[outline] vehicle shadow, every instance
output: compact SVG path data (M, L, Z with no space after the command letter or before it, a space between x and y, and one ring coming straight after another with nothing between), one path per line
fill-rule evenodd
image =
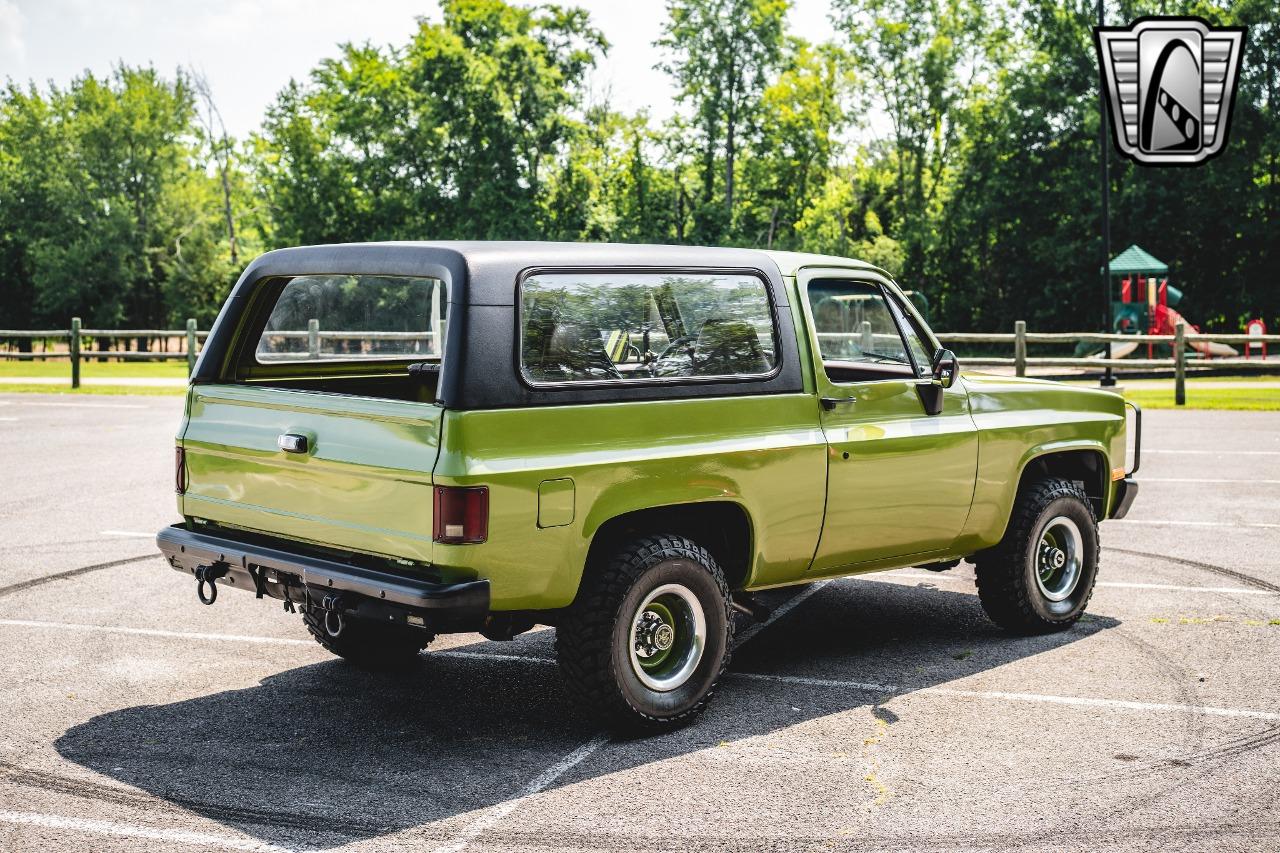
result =
M458 649L464 654L428 654L421 667L408 675L370 674L336 660L281 671L252 686L165 705L141 705L103 714L69 729L55 744L63 758L143 792L137 803L155 811L155 797L270 843L314 848L340 845L422 826L413 843L447 840L479 810L516 798L527 784L600 730L567 697L552 658L552 631L539 631L509 643L480 642ZM701 721L673 735L611 743L555 781L553 787L618 772L863 706L892 723L893 713L877 706L888 694L856 687L808 686L801 679L893 684L903 693L945 683L1030 656L1046 654L1120 624L1111 618L1091 617L1068 632L1042 637L1010 637L987 623L974 595L884 582L845 580L828 585L738 649L718 699ZM78 786L78 797L104 796L87 782ZM98 786L120 801L120 784ZM772 593L775 604L796 593Z

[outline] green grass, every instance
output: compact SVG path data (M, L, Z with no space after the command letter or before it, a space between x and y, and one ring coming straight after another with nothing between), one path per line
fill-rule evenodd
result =
M1217 383L1241 384L1246 383L1280 383L1280 375L1263 373L1234 376L1198 376L1188 373L1187 380L1188 385L1211 385ZM1119 377L1119 382L1126 387L1140 388L1147 387L1162 387L1173 382L1172 377L1164 379L1130 379Z
M81 376L96 378L186 378L187 366L184 359L175 361L151 362L132 362L81 360ZM70 382L70 362L65 359L42 361L22 361L3 359L0 363L0 383L6 377L65 377Z
M1252 374L1233 376L1198 376L1190 372L1187 376L1188 388L1192 385L1211 385L1217 383L1241 384L1246 383L1280 383L1280 375L1274 373ZM1126 388L1162 388L1166 386L1172 387L1173 377L1150 379L1136 379L1117 374L1117 383ZM1095 377L1087 379L1074 379L1062 380L1065 384L1078 385L1088 387L1098 387L1098 379Z
M84 386L74 390L70 388L69 382L65 385L41 385L0 382L0 393L44 394L49 395L125 395L148 396L182 396L187 390L185 386L166 387L162 386L124 386L114 385Z
M1126 387L1124 396L1144 408L1159 409L1171 409L1280 411L1280 388L1223 388L1217 389L1201 387L1196 383L1188 382L1186 389L1186 405L1181 407L1175 405L1173 388L1147 389Z
M1280 388L1213 388L1214 383L1278 382L1277 376L1250 375L1233 377L1196 377L1187 379L1187 406L1176 408L1171 380L1120 380L1127 397L1145 408L1174 409L1280 411ZM0 360L0 392L13 393L125 395L152 395L173 396L185 393L185 387L125 386L83 386L74 392L70 388L70 366L68 361L22 361ZM81 378L187 378L186 360L159 362L101 362L86 360L81 363ZM4 381L6 377L43 377L66 378L66 384L32 385ZM1096 387L1096 379L1087 383Z

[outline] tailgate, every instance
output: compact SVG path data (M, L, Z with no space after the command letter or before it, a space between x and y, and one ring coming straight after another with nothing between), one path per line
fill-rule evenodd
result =
M442 408L435 404L240 385L197 385L192 388L183 440L186 455L187 487L181 498L182 514L255 531L356 551L429 562L432 554L432 472L438 452ZM284 434L305 436L308 447L302 452L280 450L278 439Z

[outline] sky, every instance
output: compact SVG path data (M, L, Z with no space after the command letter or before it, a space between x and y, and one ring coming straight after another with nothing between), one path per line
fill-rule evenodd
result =
M168 76L180 65L204 73L231 134L242 137L258 127L269 104L290 79L302 79L322 58L335 56L340 42L404 45L421 17L440 20L437 0L213 0L0 0L0 78L64 85L86 70L105 75L119 60L131 65L151 65ZM654 68L662 55L653 45L666 14L664 0L559 0L586 9L613 47L588 81L595 102L607 94L614 107L629 113L646 107L655 118L665 118L674 111L674 91L666 75ZM829 38L828 0L794 0L789 20L791 32L813 42Z

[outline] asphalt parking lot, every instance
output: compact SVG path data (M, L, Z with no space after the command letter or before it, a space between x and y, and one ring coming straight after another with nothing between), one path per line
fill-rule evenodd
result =
M202 608L191 584L156 557L152 533L173 520L172 439L182 404L178 398L0 395L0 850L522 850L1157 849L1280 849L1280 690L1274 662L1280 647L1280 412L1148 412L1140 495L1129 519L1104 523L1101 580L1086 620L1069 633L1040 638L1008 638L984 620L967 563L943 575L913 569L775 594L772 622L745 630L719 697L702 721L671 736L618 742L603 735L565 699L546 629L500 644L472 635L444 636L409 677L361 673L334 659L308 639L298 617L235 591Z

